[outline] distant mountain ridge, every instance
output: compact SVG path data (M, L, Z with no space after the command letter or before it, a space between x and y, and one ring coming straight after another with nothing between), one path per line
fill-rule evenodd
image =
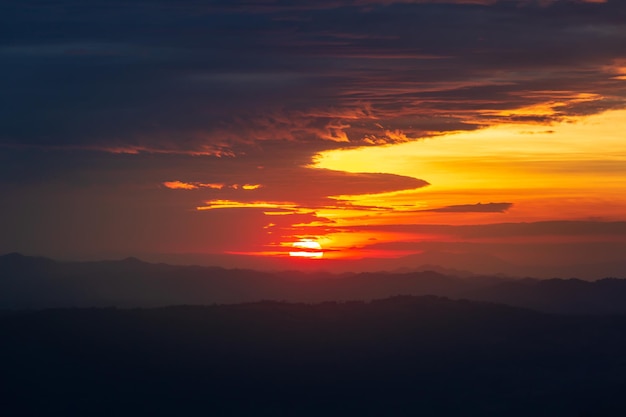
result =
M281 300L293 302L311 302L378 299L398 295L434 295L452 298L494 302L552 313L583 314L626 314L626 279L608 278L592 282L575 279L516 279L485 275L459 276L434 271L353 273L333 274L329 273L288 271L271 273L246 269L226 269L219 267L183 266L149 263L133 258L114 261L82 262L58 262L44 257L32 257L13 253L0 256L0 309L34 309L64 307L154 307L176 305L232 304L265 300Z

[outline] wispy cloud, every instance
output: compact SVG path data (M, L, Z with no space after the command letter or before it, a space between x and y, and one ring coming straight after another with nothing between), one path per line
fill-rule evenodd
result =
M263 186L260 184L235 184L213 183L192 182L172 181L167 181L162 183L166 188L173 189L194 190L201 189L205 189L220 190L229 188L235 190L247 190L245 191L257 190Z
M434 209L424 210L423 211L439 212L444 213L501 213L506 212L514 204L510 203L485 203L487 204L478 203L476 204L470 204L454 205L437 208Z

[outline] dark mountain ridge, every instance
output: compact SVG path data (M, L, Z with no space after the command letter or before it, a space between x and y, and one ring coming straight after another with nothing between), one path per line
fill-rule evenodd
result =
M460 277L433 271L391 273L385 272L332 274L320 272L265 272L243 269L226 269L218 267L183 266L147 263L133 257L118 261L80 262L62 262L16 254L0 255L0 309L33 309L63 307L154 307L185 304L189 305L228 304L269 300L282 300L296 302L312 302L354 300L368 300L398 295L435 295L453 298L495 302L548 312L578 314L603 314L626 313L626 279L608 278L592 282L575 279L517 279L482 275Z

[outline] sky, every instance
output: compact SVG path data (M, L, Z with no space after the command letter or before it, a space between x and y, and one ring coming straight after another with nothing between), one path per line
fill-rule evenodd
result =
M602 265L601 273L626 276L626 85L626 2L611 0L253 0L241 1L1 0L0 5L0 232L0 253L16 252L74 260L138 256L142 259L265 268L373 269L427 263L482 272L522 273L522 265L548 269L556 266Z

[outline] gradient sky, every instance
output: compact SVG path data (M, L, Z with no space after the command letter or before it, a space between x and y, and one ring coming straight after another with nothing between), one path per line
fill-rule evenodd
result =
M288 258L295 241L317 242L324 252L322 259L298 259L318 266L364 259L413 256L412 262L435 262L465 269L491 261L494 271L512 265L619 264L626 252L626 4L620 0L327 0L305 1L263 0L232 1L0 0L0 193L0 251L76 259L134 256L169 261L172 255L194 255L194 262L263 267ZM609 273L626 274L619 266Z

